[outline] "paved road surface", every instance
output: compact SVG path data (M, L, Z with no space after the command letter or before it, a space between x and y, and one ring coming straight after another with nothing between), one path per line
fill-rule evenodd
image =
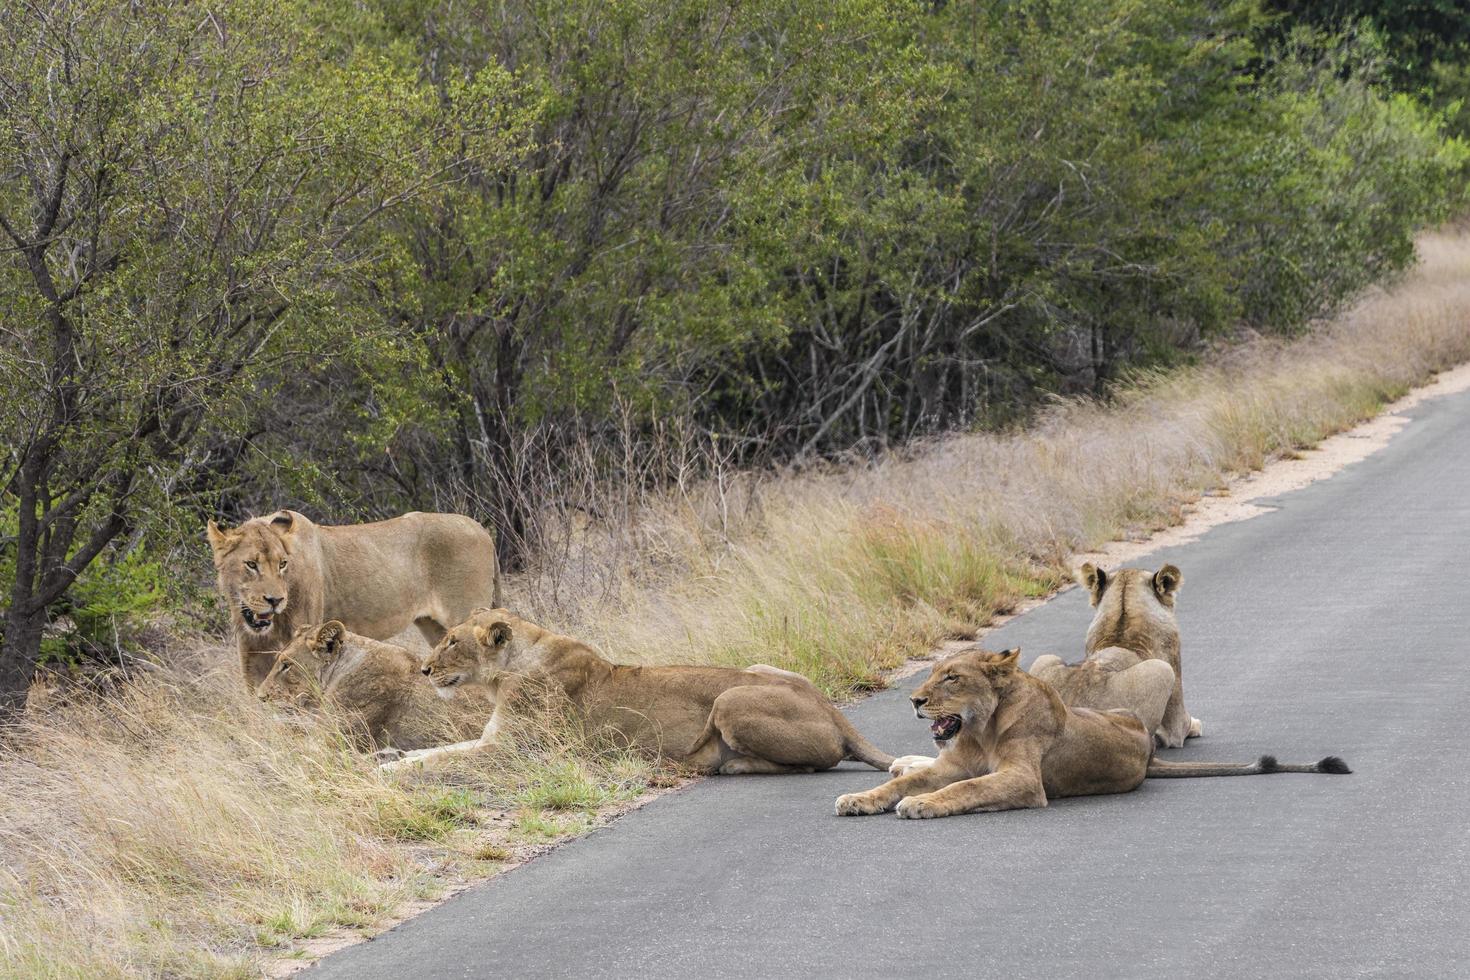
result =
M1179 604L1189 709L1206 723L1206 737L1170 757L1246 760L1265 750L1297 762L1341 753L1357 771L1350 777L1294 775L1150 782L1132 794L1056 801L1050 808L910 823L891 816L840 819L831 812L836 795L873 786L881 776L856 766L811 776L715 778L654 803L597 833L470 891L374 940L327 958L310 977L773 977L848 976L1091 977L1470 977L1470 393L1427 402L1387 448L1329 480L1276 499L1276 512L1213 530L1197 543L1159 552L1136 564L1178 563L1187 578ZM1022 643L1025 662L1046 651L1078 656L1090 610L1075 588L989 637L990 647ZM854 707L852 717L875 741L894 753L926 751L925 727L905 708L905 690L892 690Z

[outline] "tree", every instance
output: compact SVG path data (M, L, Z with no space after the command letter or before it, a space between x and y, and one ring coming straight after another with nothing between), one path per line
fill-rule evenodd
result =
M6 2L0 9L0 182L0 388L5 457L0 459L0 491L16 519L2 546L14 550L14 570L0 624L0 713L23 702L51 611L87 566L152 512L205 490L236 465L258 407L269 401L282 378L312 374L324 359L393 358L399 342L362 307L356 292L394 258L378 231L384 216L449 176L466 154L492 155L514 137L506 118L486 109L505 75L486 71L458 86L448 106L419 84L412 67L328 42L308 7L242 0L214 4L117 4L102 0L62 0L56 3Z

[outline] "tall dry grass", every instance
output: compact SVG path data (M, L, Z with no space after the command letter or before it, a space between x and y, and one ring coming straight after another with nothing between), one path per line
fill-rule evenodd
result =
M346 720L282 718L242 690L232 651L212 646L175 668L148 674L107 697L77 696L47 707L7 734L0 758L0 975L17 978L154 976L245 977L259 976L274 952L338 926L369 928L409 900L433 895L445 870L464 876L491 873L525 849L589 828L599 810L633 799L647 788L648 764L561 723L520 732L508 748L418 778L387 778L354 745Z
M1201 366L1138 376L1106 403L1061 402L1021 431L950 437L871 464L789 474L724 474L642 503L614 527L568 523L561 549L512 585L511 598L529 615L586 635L623 660L771 663L805 672L838 696L876 684L881 671L1062 580L1069 554L1134 529L1160 527L1178 520L1182 505L1237 473L1348 427L1437 371L1470 359L1470 236L1443 234L1421 239L1422 263L1398 288L1371 296L1350 314L1295 342L1258 339L1220 352ZM446 768L410 778L384 777L329 722L305 727L284 723L240 691L226 650L205 650L200 664L184 660L105 698L81 698L37 712L7 738L0 764L0 972L23 977L256 975L269 951L341 923L368 927L406 899L429 890L446 862L466 873L492 870L517 847L586 828L599 810L628 800L648 784L647 766L560 725L529 731L509 750L461 757Z
M620 658L660 662L771 663L806 673L834 695L871 686L881 671L951 635L967 633L1023 596L1048 591L1067 576L1067 556L1130 532L1176 524L1182 506L1275 455L1307 447L1370 416L1386 403L1445 368L1470 360L1470 236L1442 232L1421 237L1419 266L1392 290L1376 291L1346 315L1297 340L1258 338L1221 349L1199 366L1135 375L1105 402L1061 400L1020 431L952 436L872 464L775 477L747 475L688 488L645 509L631 527L589 530L577 556L584 573L580 592L561 569L555 593L538 591L536 579L522 583L525 602L535 613L595 639Z

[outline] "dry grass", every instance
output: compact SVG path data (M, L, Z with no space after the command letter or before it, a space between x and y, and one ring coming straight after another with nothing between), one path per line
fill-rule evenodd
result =
M1394 291L1369 297L1354 313L1297 342L1247 342L1195 368L1139 377L1107 404L1060 402L1024 431L951 437L875 464L785 475L740 474L689 487L642 506L636 520L618 528L579 527L553 563L514 584L512 594L529 614L579 632L627 660L745 664L759 660L803 671L839 696L874 685L881 671L949 636L967 633L1022 596L1049 590L1063 577L1069 554L1127 532L1173 524L1184 504L1229 478L1350 426L1438 370L1470 359L1470 237L1430 235L1421 240L1422 266ZM529 726L508 750L462 757L426 776L384 778L328 724L302 729L278 721L239 690L226 654L204 653L215 670L181 666L133 684L116 696L48 707L8 736L11 750L0 758L0 971L9 976L255 975L270 950L341 924L369 928L394 907L435 887L435 872L488 873L519 850L587 828L601 811L622 805L649 784L649 767L562 724Z
M588 533L577 556L585 575L580 594L561 573L554 596L523 582L526 606L599 642L621 659L661 662L771 663L806 673L836 696L874 684L880 672L952 635L967 633L1024 595L1048 591L1066 576L1068 556L1114 538L1179 522L1181 506L1276 455L1288 455L1359 422L1434 373L1470 359L1470 236L1432 233L1420 239L1421 265L1395 289L1368 296L1353 312L1295 342L1261 338L1222 350L1203 366L1135 376L1107 402L1061 401L1022 431L952 436L871 465L765 478L748 476L697 486L647 510L632 528Z
M466 759L428 779L386 779L331 721L310 725L280 719L241 690L230 652L214 648L217 669L151 675L104 699L83 697L47 709L10 735L0 775L0 975L17 977L258 976L269 953L343 925L368 929L406 901L435 894L446 871L462 877L491 873L521 853L593 825L599 812L638 796L647 787L648 764L583 737L565 725L541 724L521 734L513 749Z

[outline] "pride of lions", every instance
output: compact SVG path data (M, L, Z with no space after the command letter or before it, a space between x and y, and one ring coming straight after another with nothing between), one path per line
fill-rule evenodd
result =
M940 661L910 698L917 717L928 720L938 755L894 757L875 746L804 676L774 667L632 666L613 663L579 640L549 631L502 608L497 558L491 534L463 515L416 513L362 526L320 526L297 512L283 510L230 529L207 525L221 597L231 611L245 683L266 701L311 711L328 703L351 720L363 748L377 750L385 769L424 765L446 755L494 746L507 724L549 692L561 697L588 727L647 754L709 774L789 773L825 770L852 759L893 776L869 792L845 794L835 801L839 816L895 812L906 819L1044 806L1050 798L1128 792L1149 777L1186 777L1294 772L1349 773L1337 756L1302 765L1279 763L1270 755L1249 763L1168 762L1156 757L1157 748L1177 748L1203 731L1184 706L1179 630L1173 609L1183 580L1179 568L1104 570L1085 563L1077 574L1096 609L1080 664L1045 655L1023 671L1017 649L996 653L973 647ZM478 740L431 745L436 698L452 699L468 689L482 692L489 716ZM425 658L388 641L413 625L433 648Z

